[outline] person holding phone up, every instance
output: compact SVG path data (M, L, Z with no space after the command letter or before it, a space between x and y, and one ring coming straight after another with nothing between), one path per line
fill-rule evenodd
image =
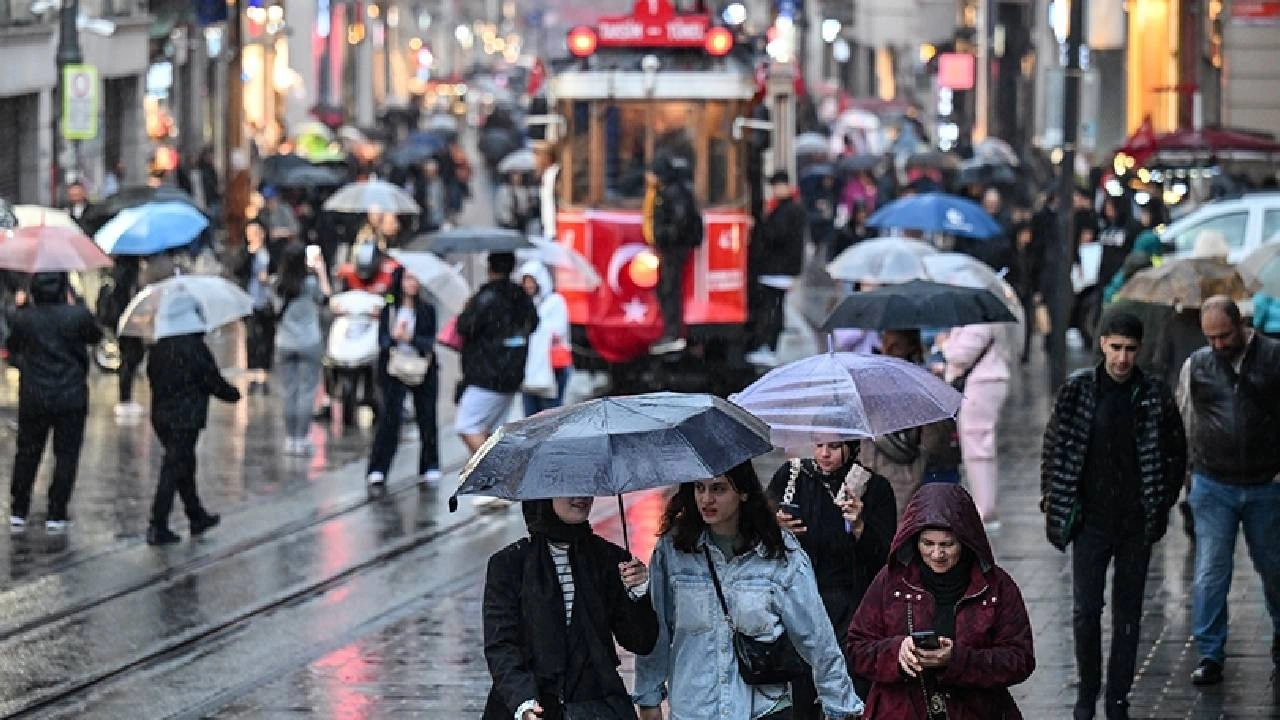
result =
M914 718L930 720L1013 720L1023 718L1008 689L1030 677L1035 665L1031 625L1019 588L1012 578L996 564L973 498L959 485L935 483L922 486L908 505L892 543L888 563L871 584L850 625L846 649L856 672L874 681L864 716L867 720Z
M859 443L854 441L815 444L812 459L793 459L781 466L773 477L767 491L771 500L779 504L776 513L779 524L793 533L812 563L819 592L837 638L843 638L866 589L885 563L896 525L895 493L887 479L870 471L858 462ZM794 720L820 719L821 713L812 679L804 676L793 684ZM855 675L853 679L859 695L865 697L871 682Z

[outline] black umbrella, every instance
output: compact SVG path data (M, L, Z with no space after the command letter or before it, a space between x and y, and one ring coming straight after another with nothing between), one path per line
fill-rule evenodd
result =
M884 159L882 156L874 155L857 155L841 158L836 165L836 170L841 174L849 174L866 171L872 171L882 163Z
M441 255L452 253L508 252L535 247L524 235L514 230L492 227L462 227L437 232L422 236L412 241L406 248L410 250L425 250Z
M261 182L265 185L276 185L281 177L288 172L299 169L316 167L304 158L295 154L274 154L262 160L260 171Z
M93 235L112 218L122 210L152 202L178 202L187 204L207 215L192 196L176 187L170 186L151 187L147 186L131 186L122 189L106 198L101 202L90 207L80 221L87 235Z
M345 184L347 179L345 172L334 167L324 167L308 164L304 166L291 167L281 170L272 184L282 188L306 188L337 187Z
M419 143L410 143L393 148L384 155L384 160L396 167L408 167L421 164L434 156L444 146Z
M828 331L836 328L899 329L934 327L953 327L981 323L1016 322L1016 318L999 298L988 290L949 285L925 281L912 281L903 284L886 286L871 291L854 293L839 304L822 325L822 329Z
M957 184L962 186L971 184L990 185L1015 185L1019 181L1016 171L1008 165L981 161L968 161L961 164L957 180Z
M771 449L768 426L752 414L720 398L704 394L656 393L643 395L602 398L542 413L503 426L468 462L460 474L461 485L449 504L456 509L456 495L481 495L514 500L528 500L561 497L617 495L621 507L621 494L714 477ZM621 514L626 538L625 513Z

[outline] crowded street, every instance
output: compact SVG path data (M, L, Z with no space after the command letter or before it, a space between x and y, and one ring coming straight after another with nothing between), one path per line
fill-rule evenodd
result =
M0 717L73 719L476 718L480 720L1280 720L1280 83L1280 2L1165 0L422 0L0 0L0 94L0 461L8 472L8 533L0 533Z

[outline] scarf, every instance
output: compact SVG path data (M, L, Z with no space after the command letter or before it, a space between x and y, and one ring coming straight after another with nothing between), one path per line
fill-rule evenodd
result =
M935 600L934 629L939 635L954 639L956 605L963 596L969 584L971 575L972 557L970 552L966 547L962 552L960 560L950 569L942 573L937 573L921 560L921 580L925 589L931 593Z

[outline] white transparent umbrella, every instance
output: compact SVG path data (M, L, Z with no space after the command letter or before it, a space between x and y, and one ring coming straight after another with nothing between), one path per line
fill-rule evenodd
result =
M347 213L388 212L398 215L411 214L419 214L421 209L409 194L394 184L379 180L351 183L341 188L324 203L324 210Z
M526 148L522 148L510 153L499 162L495 170L501 175L506 175L512 173L526 173L534 171L536 167L535 157L532 151Z
M1016 319L1016 322L1003 324L1006 331L1006 348L1022 348L1024 328L1027 321L1021 302L1012 286L998 273L981 261L962 253L946 252L925 257L923 261L930 280L946 284L972 288L987 289L1004 303Z
M455 314L461 311L470 295L470 287L466 280L457 269L431 252L392 250L389 254L420 282L437 300L442 308L449 314Z
M535 247L516 251L517 257L523 261L532 259L540 261L553 269L557 288L563 290L593 291L602 283L600 275L588 259L576 250L549 239L530 237L529 241Z
M922 241L904 237L892 236L865 240L843 251L827 265L827 272L833 279L850 282L873 282L879 284L897 284L914 280L926 279L927 275L922 259L926 256L939 253L934 247Z
M126 307L119 320L118 335L139 337L150 340L198 332L207 332L250 315L254 308L249 295L237 285L221 277L211 276L181 275L146 286Z

